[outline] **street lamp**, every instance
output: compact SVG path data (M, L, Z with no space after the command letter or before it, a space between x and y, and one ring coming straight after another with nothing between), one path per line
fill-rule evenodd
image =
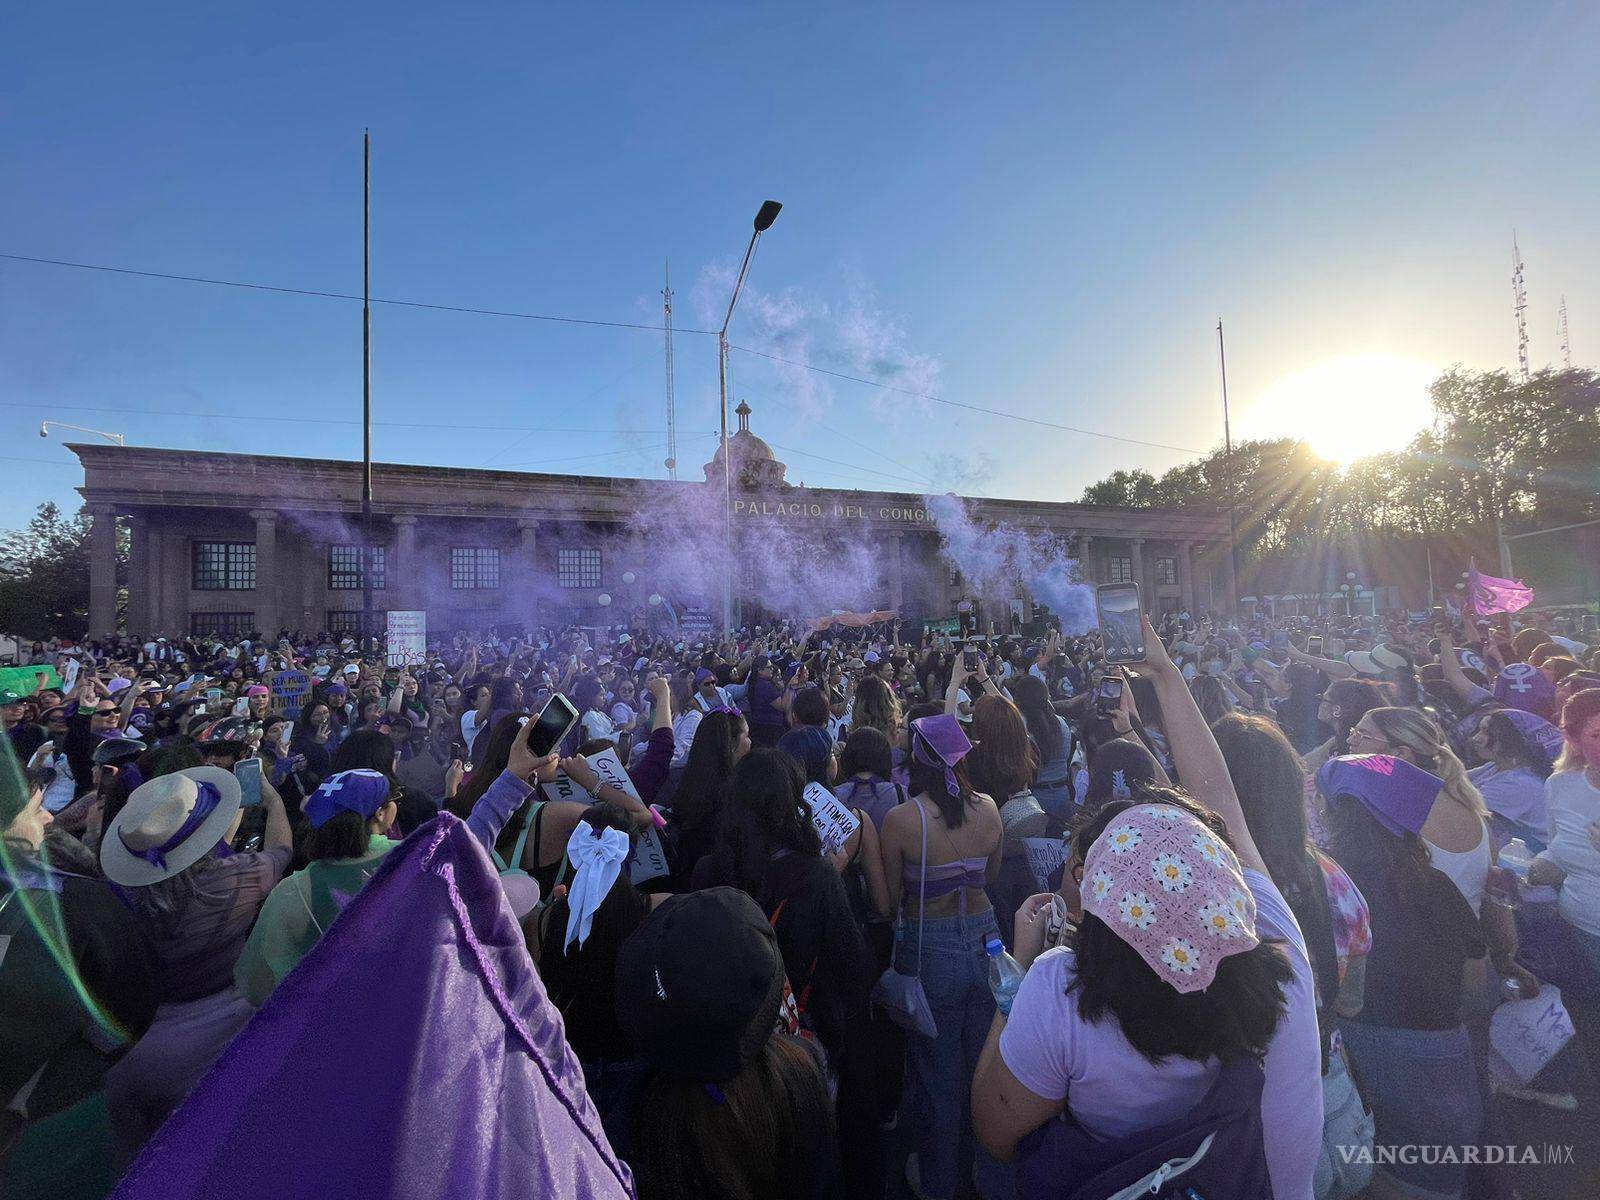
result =
M41 422L40 431L41 438L48 438L50 426L60 429L69 429L91 434L104 438L109 442L121 446L125 446L125 436L120 433L108 432L67 423L46 420Z
M723 586L723 628L731 632L733 617L734 561L732 523L731 476L731 458L728 430L728 388L727 383L729 350L727 331L759 238L775 221L782 207L780 202L768 199L761 206L753 222L753 230L718 337L720 409L721 425L720 441L724 467L724 548L727 561Z
M1346 603L1346 616L1354 618L1354 600L1359 590L1359 586L1356 581L1357 577L1354 571L1346 572L1345 581L1338 589L1345 599Z

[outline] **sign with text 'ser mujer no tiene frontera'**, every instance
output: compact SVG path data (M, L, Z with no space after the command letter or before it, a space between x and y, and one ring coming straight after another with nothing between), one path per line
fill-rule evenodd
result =
M761 520L796 520L825 522L833 524L860 521L894 522L912 526L931 526L932 521L926 508L912 501L900 503L880 501L865 501L853 503L828 499L818 500L801 493L791 498L735 498L732 503L734 519Z

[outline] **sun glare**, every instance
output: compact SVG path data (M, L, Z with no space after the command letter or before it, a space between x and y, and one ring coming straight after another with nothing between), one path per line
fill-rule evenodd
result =
M1307 442L1316 453L1343 466L1369 454L1402 449L1414 435L1428 425L1432 416L1428 388L1440 371L1425 361L1396 355L1368 354L1336 357L1281 378L1260 395L1243 426L1250 437L1292 436Z

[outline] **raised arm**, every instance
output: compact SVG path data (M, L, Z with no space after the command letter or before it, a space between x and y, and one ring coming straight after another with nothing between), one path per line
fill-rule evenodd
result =
M1449 630L1442 630L1439 636L1440 645L1439 658L1443 678L1460 699L1470 701L1473 693L1480 690L1465 674L1453 645Z
M1357 674L1355 670L1342 660L1313 656L1297 649L1291 645L1287 649L1287 653L1292 660L1315 668L1321 671L1331 679L1339 679L1352 678Z

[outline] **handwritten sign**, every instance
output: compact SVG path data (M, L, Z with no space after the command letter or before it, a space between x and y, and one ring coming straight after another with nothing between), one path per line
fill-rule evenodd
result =
M634 842L629 861L630 881L637 886L669 873L667 858L657 830L652 824L645 834ZM642 804L641 798L615 750L609 747L601 753L588 757L587 761L602 783L611 785ZM540 786L548 799L589 803L589 795L564 772L558 772L554 781Z
M426 612L419 610L395 610L387 612L386 662L389 667L405 666L422 663L426 658Z
M635 842L629 862L630 880L636 887L650 880L667 875L669 870L665 853L658 831L652 824L642 838Z
M310 675L305 672L296 670L285 670L274 673L271 677L271 685L273 696L284 714L291 719L297 719L311 687Z
M822 843L822 854L827 855L836 854L856 831L860 823L854 813L837 799L832 792L819 783L812 782L805 785L804 799L811 811L813 824L817 830Z
M1050 877L1064 865L1066 856L1064 843L1061 839L1041 838L1022 838L1030 869L1041 892L1051 890Z
M1490 1043L1505 1065L1521 1083L1528 1084L1574 1036L1574 1027L1556 986L1545 984L1536 998L1503 1003L1492 1014L1490 1028Z

